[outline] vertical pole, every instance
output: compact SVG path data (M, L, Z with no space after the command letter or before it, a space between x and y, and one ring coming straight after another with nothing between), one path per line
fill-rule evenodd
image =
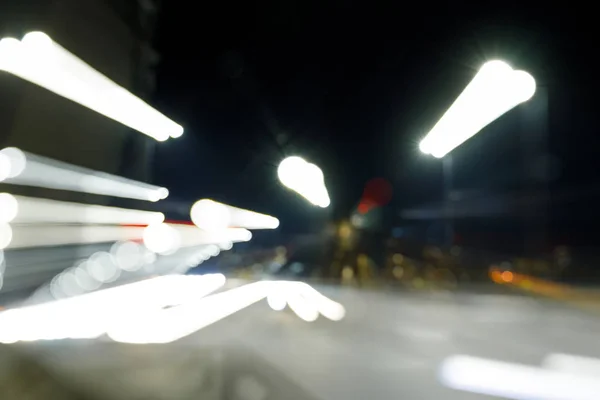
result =
M443 195L445 212L444 213L445 217L444 222L444 244L450 247L453 243L454 237L454 226L453 215L454 213L451 195L452 189L452 180L453 164L452 155L448 154L442 158L443 178Z
M549 191L548 187L549 169L548 140L549 125L548 102L548 87L538 86L536 93L532 99L521 106L522 135L521 133L524 174L523 179L524 192L539 200L529 205L525 213L525 252L532 256L538 256L547 251L549 223L548 213L549 209Z

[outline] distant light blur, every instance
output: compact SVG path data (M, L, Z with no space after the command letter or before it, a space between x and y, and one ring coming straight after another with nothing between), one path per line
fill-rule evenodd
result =
M367 214L372 208L381 207L389 203L392 197L393 189L390 183L386 180L382 178L376 178L368 181L364 189L363 194L359 203L357 210L359 214Z
M285 159L279 164L278 171L278 176L282 184L304 197L313 204L320 207L325 208L330 205L330 200L324 180L324 175L319 167L306 161L299 157L293 156Z

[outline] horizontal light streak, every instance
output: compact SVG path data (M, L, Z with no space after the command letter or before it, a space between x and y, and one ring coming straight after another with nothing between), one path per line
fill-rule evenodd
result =
M115 341L127 343L169 343L194 333L265 298L274 290L280 292L283 288L297 308L312 309L311 314L298 314L308 321L316 319L315 314L324 300L337 304L319 293L308 285L282 281L264 281L248 284L206 297L210 293L225 285L225 278L221 273L201 276L187 276L171 275L38 305L14 309L0 313L0 343L13 343L19 341L32 341L70 338L74 339L95 338L105 333ZM313 299L308 301L305 295Z
M0 182L19 185L80 192L150 201L154 202L166 198L169 192L166 188L155 186L113 175L84 168L26 152L13 147L0 150Z
M87 224L113 224L146 225L164 221L163 213L97 205L90 205L78 203L14 195L6 193L0 193L0 222L15 224L20 223L64 223Z
M196 226L207 231L216 231L233 227L249 229L276 229L279 225L279 220L271 216L217 202L209 199L201 199L194 204L189 212L192 220Z

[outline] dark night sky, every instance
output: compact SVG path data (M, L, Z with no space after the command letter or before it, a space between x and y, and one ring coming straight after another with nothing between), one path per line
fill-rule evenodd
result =
M187 127L183 138L158 145L156 179L172 188L173 198L188 201L205 196L276 215L290 223L299 224L311 215L325 215L277 184L276 165L286 155L299 154L323 168L336 216L344 216L357 202L367 179L382 176L392 181L395 190L394 205L402 208L437 199L440 194L440 161L422 156L416 144L453 101L485 60L499 58L531 73L549 92L550 112L549 151L560 167L560 176L551 184L558 187L596 187L598 138L595 120L598 69L596 59L596 26L585 22L593 17L585 10L549 9L545 6L508 5L493 7L450 2L446 7L433 3L322 1L201 2L193 6L187 1L165 0L156 44L161 55L156 102L162 111ZM503 155L515 150L504 143L516 142L509 114L501 127L484 131L457 153L462 188L467 189L511 169Z

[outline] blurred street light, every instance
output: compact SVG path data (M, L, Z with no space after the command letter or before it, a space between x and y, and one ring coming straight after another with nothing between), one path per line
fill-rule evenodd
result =
M305 198L314 205L324 208L330 206L330 200L324 180L324 176L322 170L317 166L299 157L293 156L285 159L281 162L278 168L278 177L283 185L296 192Z
M476 134L482 129L508 111L531 98L534 94L536 89L536 83L533 77L525 71L513 70L509 65L502 61L494 60L484 64L477 74L419 145L421 151L426 154L430 154L437 158L441 158Z
M447 215L451 215L445 225L445 233L447 244L452 244L454 236L454 230L452 222L452 205L450 201L450 195L452 188L452 158L449 153L498 118L518 105L530 99L536 91L536 81L527 71L513 70L511 66L502 61L494 60L484 64L472 80L442 117L420 143L419 148L423 153L432 155L437 158L443 158L443 181L444 199L447 209Z
M0 181L10 184L80 192L143 200L154 202L164 199L168 196L169 192L167 188L155 186L125 178L85 168L26 152L14 147L8 147L0 150Z
M251 229L276 229L279 225L279 220L273 216L267 215L217 202L209 199L202 199L194 203L190 211L190 216L194 224L201 229L208 231L219 231L231 227Z
M124 88L120 86L59 45L43 32L29 32L20 40L13 38L3 38L0 42L0 70L3 70L55 93L151 137L159 141L180 137L185 129Z

